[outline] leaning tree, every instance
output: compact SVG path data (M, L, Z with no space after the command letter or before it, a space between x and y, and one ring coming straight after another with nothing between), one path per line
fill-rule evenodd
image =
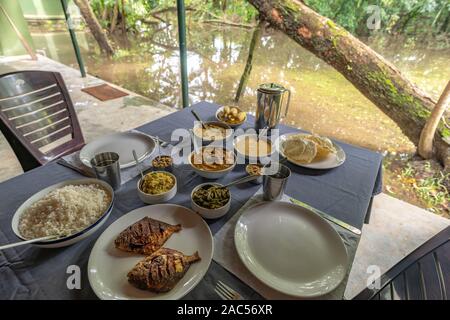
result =
M419 144L421 132L430 116L435 103L429 96L404 77L398 69L380 55L331 20L317 13L302 2L295 0L248 0L259 12L260 18L266 21L273 27L282 31L299 44L335 68L363 94L392 119L396 122L403 132L415 145ZM436 132L434 136L434 156L448 169L450 165L450 130L443 119L450 117L446 111L438 123Z

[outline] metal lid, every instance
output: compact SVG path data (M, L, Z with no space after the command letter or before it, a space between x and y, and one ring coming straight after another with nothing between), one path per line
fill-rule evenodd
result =
M275 83L264 83L266 84L261 84L257 90L265 93L278 94L285 92L287 89L282 86Z

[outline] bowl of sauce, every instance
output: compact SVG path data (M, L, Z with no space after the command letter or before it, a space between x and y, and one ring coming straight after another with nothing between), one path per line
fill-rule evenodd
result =
M244 157L244 158L255 162L265 158L270 157L275 150L272 145L271 141L264 137L260 137L256 134L245 134L239 136L235 138L234 143L234 148L239 156Z

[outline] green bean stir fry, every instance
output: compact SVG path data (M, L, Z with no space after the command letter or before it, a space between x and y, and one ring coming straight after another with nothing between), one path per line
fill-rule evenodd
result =
M195 203L202 207L209 209L216 209L222 207L229 201L230 197L230 193L228 189L223 187L211 185L206 185L201 187L193 193L193 199Z

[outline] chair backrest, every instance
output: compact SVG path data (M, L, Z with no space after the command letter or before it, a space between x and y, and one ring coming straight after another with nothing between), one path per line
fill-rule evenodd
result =
M383 275L380 277L380 288L376 289L366 288L353 299L360 300L446 300L450 299L450 227L447 227L398 263Z
M55 72L35 71L21 71L4 74L0 76L0 128L15 152L24 170L26 171L77 150L84 145L84 141L79 123L66 87L60 74Z

